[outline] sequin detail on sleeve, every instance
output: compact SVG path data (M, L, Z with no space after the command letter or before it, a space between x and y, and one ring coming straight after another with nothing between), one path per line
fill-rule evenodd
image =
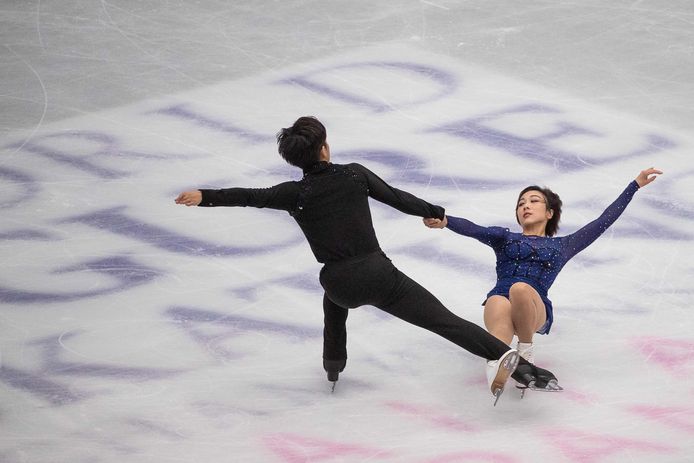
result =
M632 181L614 202L608 206L600 216L574 233L561 238L564 242L564 257L567 261L591 244L611 226L621 215L632 199L635 193L639 188L636 181Z

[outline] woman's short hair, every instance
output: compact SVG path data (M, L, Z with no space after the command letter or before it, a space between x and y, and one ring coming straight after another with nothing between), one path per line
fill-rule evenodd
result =
M553 211L553 215L547 222L545 230L545 235L550 237L555 235L559 229L559 225L562 209L562 201L559 196L550 189L545 187L543 188L536 185L532 185L523 189L519 194L516 204L525 193L529 191L538 191L542 193L545 199L547 210ZM516 218L518 223L520 223L517 212L517 207L516 209Z

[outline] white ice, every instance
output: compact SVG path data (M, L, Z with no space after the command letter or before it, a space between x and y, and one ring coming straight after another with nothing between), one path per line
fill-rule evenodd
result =
M694 451L694 320L689 303L694 290L694 163L694 7L689 1L394 1L100 2L70 1L2 2L0 20L2 75L0 98L0 462L502 462L689 462ZM438 337L369 307L352 310L348 322L348 365L332 395L321 365L322 293L316 278L320 268L288 214L271 210L187 208L173 204L177 192L196 187L267 186L300 176L277 156L273 134L306 113L325 121L335 162L362 162L391 183L481 224L517 227L512 210L518 190L533 182L552 187L564 200L561 234L570 233L596 217L644 167L657 166L666 173L638 193L619 221L564 269L549 294L556 308L552 334L537 337L537 363L555 372L566 390L559 394L528 393L524 399L510 386L495 408L485 383L483 361ZM419 220L373 202L374 222L382 247L400 269L424 285L458 315L482 325L481 301L494 282L493 254L485 245L445 230L427 230Z

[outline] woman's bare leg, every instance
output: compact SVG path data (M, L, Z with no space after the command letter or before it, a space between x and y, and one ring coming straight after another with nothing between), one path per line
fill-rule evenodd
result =
M541 328L546 321L546 315L545 306L537 291L528 284L519 282L512 285L509 292L510 313L515 333L518 337L520 343L532 343L533 336L537 330Z
M484 319L485 326L490 333L507 344L511 344L514 334L518 336L520 342L527 343L532 343L534 333L543 326L546 321L546 315L544 303L535 289L527 284L518 282L511 286L508 298L497 295L489 297L485 304Z
M512 306L510 300L503 296L493 295L486 300L484 312L484 322L488 332L508 345L511 345L515 331L512 315Z

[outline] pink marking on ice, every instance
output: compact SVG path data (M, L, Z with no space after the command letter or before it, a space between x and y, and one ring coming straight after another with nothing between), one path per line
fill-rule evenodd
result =
M486 377L485 379L483 375L470 380L469 380L465 382L466 385L475 386L484 385L482 386L488 387Z
M356 456L368 458L388 457L393 455L388 451L359 445L349 444L304 436L295 434L280 433L266 436L262 439L267 447L285 462L292 463L310 463L330 460L347 456Z
M694 342L682 340L677 340L653 337L633 339L632 344L650 361L656 363L668 370L675 376L680 377L689 377L694 369Z
M666 407L646 405L636 405L627 407L627 411L661 423L671 428L689 433L694 435L694 408L674 407Z
M461 463L466 462L471 463L472 461L481 463L485 462L492 463L515 463L521 461L500 453L477 451L466 451L464 452L458 452L440 456L434 458L425 462L428 463Z
M467 432L474 432L478 430L475 427L461 420L451 416L443 414L429 407L402 402L397 402L387 402L385 405L394 410L414 417L423 419L438 427L444 428L458 432L462 431Z
M543 431L548 442L559 449L564 455L572 461L583 463L592 463L625 451L632 453L636 451L643 453L672 453L676 448L655 443L646 442L641 439L630 439L612 435L602 434L592 434L565 428L563 429L554 429Z
M584 404L594 404L600 402L595 394L587 394L587 393L572 391L574 390L565 389L565 390L557 394L573 402Z

